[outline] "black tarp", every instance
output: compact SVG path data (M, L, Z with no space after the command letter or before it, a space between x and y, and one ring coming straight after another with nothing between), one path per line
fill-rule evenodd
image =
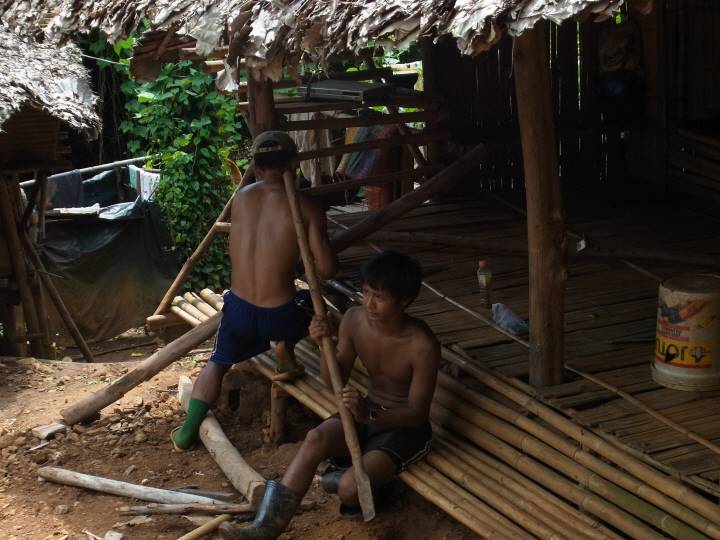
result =
M168 236L156 204L151 202L138 201L113 205L102 210L100 216L85 217L49 222L46 227L46 238L42 246L43 258L49 272L56 275L52 278L83 336L90 342L111 338L130 328L144 324L145 318L154 311L178 270L177 263L168 248ZM53 328L60 332L55 341L66 346L72 343L58 315L52 308Z

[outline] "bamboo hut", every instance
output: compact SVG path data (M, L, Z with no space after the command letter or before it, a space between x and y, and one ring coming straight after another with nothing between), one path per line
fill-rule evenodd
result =
M371 213L331 213L335 248L343 250L341 280L327 284L327 294L357 302L357 264L376 250L391 247L415 254L429 272L411 313L424 319L441 339L447 375L442 374L432 412L439 443L427 461L403 473L405 483L483 537L588 538L720 538L720 516L713 498L720 494L718 393L677 392L652 381L647 363L653 354L658 281L681 270L718 270L720 249L717 221L703 204L718 198L717 135L710 121L720 109L712 54L720 39L720 8L708 0L633 1L373 2L271 2L248 0L200 5L188 3L144 9L130 3L106 4L88 14L85 7L63 1L47 8L55 16L36 21L9 7L1 19L46 39L60 40L88 28L100 28L112 37L122 37L146 15L154 27L138 45L133 63L138 73L151 74L160 61L188 57L217 72L220 86L235 92L253 133L276 127L300 131L354 127L367 116L294 119L289 114L357 110L362 106L288 98L277 90L304 83L298 65L306 60L331 69L337 58L368 57L368 47L419 40L423 54L423 94L383 101L389 118L372 119L406 126L392 141L347 142L308 151L307 159L387 146L409 148L410 165L394 175L358 178L358 185L396 183L415 174L420 188L399 187L397 200ZM148 321L148 327L193 326L172 348L189 350L191 336L208 337L217 323L222 297L210 290L180 293L184 277L215 235L228 230L226 208ZM274 383L271 438L282 440L284 403L288 394L324 418L334 411L332 397L318 380L318 352L305 342L297 349L308 375L293 384ZM475 280L478 258L490 258L494 273L493 298L530 321L529 336L510 333L482 308ZM63 411L66 422L77 422L152 374L149 361L144 372ZM264 353L253 360L262 374L271 375L275 359ZM360 80L382 79L384 66L367 67ZM318 184L309 189L321 194L348 185ZM361 389L368 383L360 365L352 378ZM167 350L157 356L166 365L174 356ZM424 124L421 132L409 130L416 120Z
M72 44L62 47L42 46L3 29L0 33L0 173L0 204L3 218L0 239L0 274L1 316L4 340L3 349L6 353L19 353L23 343L29 343L32 354L48 357L50 353L51 337L46 302L53 301L64 320L70 318L60 298L43 269L37 253L36 242L44 227L44 202L48 174L69 168L63 141L67 129L75 130L90 138L95 137L100 129L100 120L95 110L96 100L89 87L87 70L80 63L80 50ZM35 186L26 204L22 200L19 182L29 177L35 179ZM22 315L16 316L16 304L22 305Z

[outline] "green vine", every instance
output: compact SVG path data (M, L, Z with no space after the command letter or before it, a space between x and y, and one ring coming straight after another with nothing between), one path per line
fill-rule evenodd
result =
M156 154L160 156L154 163L162 168L162 177L154 197L161 208L164 220L170 231L178 260L183 261L190 255L209 229L234 189L224 159L235 156L242 142L247 139L247 132L236 110L236 103L233 96L224 95L216 91L213 78L195 67L189 60L173 64L167 64L155 80L136 87L136 99L128 102L129 119L121 123L120 130L128 136L128 150L131 155ZM186 288L209 287L219 292L228 286L230 269L226 236L215 240L186 282ZM241 167L247 164L247 159L237 161Z

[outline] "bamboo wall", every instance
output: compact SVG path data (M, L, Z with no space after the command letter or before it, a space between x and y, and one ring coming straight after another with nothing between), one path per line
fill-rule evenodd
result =
M561 26L549 25L548 44L557 127L560 138L560 174L565 187L581 187L591 183L619 183L625 181L627 147L620 133L632 127L635 119L620 113L597 95L599 33L604 26L613 25L612 20L602 24L567 21ZM512 38L505 35L497 48L476 58L461 57L452 42L440 42L436 50L438 69L438 90L451 114L448 124L455 137L469 146L478 142L489 143L493 150L492 160L481 180L480 189L522 191L522 165L512 67Z
M667 77L667 186L672 191L678 191L713 200L720 201L720 108L720 61L717 54L720 49L720 4L715 0L670 0L665 14L665 61Z

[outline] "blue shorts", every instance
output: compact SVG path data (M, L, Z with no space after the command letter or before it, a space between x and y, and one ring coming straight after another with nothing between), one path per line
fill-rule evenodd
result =
M231 291L227 291L224 295L223 316L215 340L215 345L210 360L219 364L235 364L270 349L270 341L285 341L291 346L308 334L308 326L312 315L309 291L304 290L298 292L295 298L286 304L272 308L258 307L240 298Z

